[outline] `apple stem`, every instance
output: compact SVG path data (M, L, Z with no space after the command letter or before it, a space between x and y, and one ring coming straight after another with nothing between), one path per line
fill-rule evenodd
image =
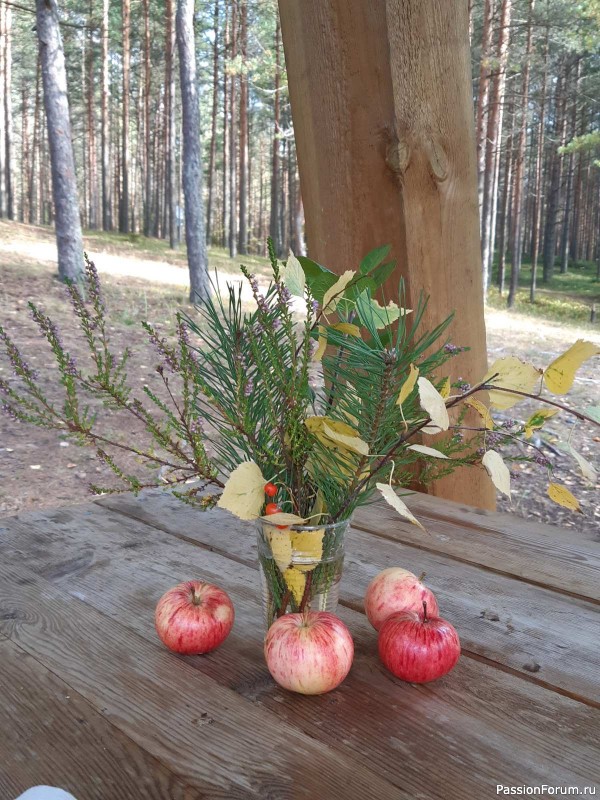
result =
M423 621L426 622L428 621L427 612L427 602L425 601L423 601Z
M426 576L426 572L422 572L419 577L418 580L420 582L422 582Z

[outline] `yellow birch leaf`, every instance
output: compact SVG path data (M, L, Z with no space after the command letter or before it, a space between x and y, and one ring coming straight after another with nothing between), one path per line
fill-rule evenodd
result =
M292 567L283 571L283 577L297 605L300 605L302 600L306 583L306 575L293 567Z
M321 361L324 354L327 346L326 327L319 325L318 328L319 337L318 340L318 346L315 352L312 357L312 361Z
M440 451L434 448L423 445L417 444L409 445L407 449L426 455L437 458L448 459L448 456Z
M288 568L292 560L292 547L291 538L289 530L280 531L274 528L268 531L268 538L273 556L275 562L282 573Z
M582 513L579 502L567 488L557 483L550 483L547 490L547 493L551 500L557 504L568 509Z
M260 518L268 523L276 526L279 525L284 525L288 527L292 525L301 525L307 523L306 519L291 513L283 512L278 512L278 513L268 515L264 515ZM264 492L264 484L263 486L263 494Z
M447 399L450 395L451 387L451 383L449 377L446 377L439 391L442 398Z
M301 572L308 572L313 570L321 560L323 552L323 541L325 530L322 529L314 531L292 532L291 538L294 564L294 567ZM305 559L307 563L303 565L298 559Z
M349 270L343 273L338 279L324 294L322 306L325 314L334 312L346 288L356 275L356 271Z
M600 347L590 342L578 339L568 350L552 362L546 369L544 373L544 382L547 388L554 394L560 395L565 394L569 391L573 384L576 372L583 363L591 357L600 353Z
M265 501L264 488L266 481L259 468L252 460L242 463L231 473L217 504L221 508L228 510L239 518L245 520L250 520L258 517Z
M402 385L397 399L396 404L401 406L406 400L412 391L416 383L419 373L419 369L412 364L410 364L409 375Z
M328 420L323 426L323 433L329 439L349 450L367 457L369 451L368 444L353 432L351 436L339 429L341 425L352 430L346 423L344 423L332 420Z
M484 455L482 459L482 463L489 475L495 487L502 493L511 499L510 478L510 471L499 454L493 450L488 450Z
M339 322L339 323L332 325L332 329L336 330L344 334L349 335L355 337L361 337L360 327L352 323L344 322Z
M510 356L497 359L483 379L484 383L491 379L491 385L505 389L531 393L543 372L530 364L526 363L515 357ZM495 408L504 410L511 407L523 399L520 395L512 394L505 391L495 391L492 387L489 391L490 405Z
M545 422L548 418L552 417L558 413L558 409L552 409L542 408L534 412L530 417L525 424L525 438L528 439L532 436L533 432L542 428Z
M388 504L392 506L401 516L407 519L413 524L425 531L425 529L421 522L415 517L406 505L398 496L389 484L381 483L377 483L376 486Z
M485 405L485 404L473 397L468 397L464 402L478 413L482 420L485 428L490 430L494 430L494 423L489 410Z
M421 407L427 412L435 426L445 431L449 426L449 419L444 400L440 394L428 379L422 377L417 379Z

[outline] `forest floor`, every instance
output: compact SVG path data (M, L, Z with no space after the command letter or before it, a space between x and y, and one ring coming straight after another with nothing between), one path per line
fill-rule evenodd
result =
M137 387L158 380L155 370L157 359L139 323L146 319L152 322L163 337L174 334L174 315L178 309L193 311L187 300L187 274L183 252L169 250L162 242L114 235L89 234L84 243L102 275L113 348L118 354L128 347L133 354L128 371L130 386ZM85 349L68 306L64 288L55 277L55 249L51 230L0 221L0 320L45 381L50 400L60 401L59 387L51 388L57 371L46 351L40 348L40 337L27 312L27 300L32 300L59 323L65 344L77 359L84 359ZM0 517L30 509L82 502L89 498L89 484L112 485L112 473L87 450L77 447L63 435L10 422L6 416L0 414ZM567 485L580 500L584 514L574 514L553 504L546 496L547 471L530 463L513 466L513 502L500 498L498 508L518 516L562 525L588 536L597 534L600 517L597 489L584 483L574 460L551 443L569 441L575 449L598 467L600 436L588 426L581 426L563 413L548 423L549 442L538 442L554 466L554 480ZM580 337L600 343L600 332L586 324L550 321L490 307L486 315L490 360L510 353L543 367ZM590 361L581 368L568 402L579 410L599 403L600 377L596 363ZM223 250L210 251L210 265L222 280L236 275L240 259L230 260ZM268 274L265 259L244 256L244 262L259 276ZM537 407L534 403L517 407L523 419ZM13 379L5 361L0 363L0 376ZM140 466L132 459L125 467L139 474ZM109 424L118 429L117 419L109 416ZM505 413L517 416L516 409Z

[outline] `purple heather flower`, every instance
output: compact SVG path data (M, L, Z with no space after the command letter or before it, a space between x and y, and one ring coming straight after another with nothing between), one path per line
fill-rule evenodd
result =
M317 300L313 299L311 303L312 311L312 313L316 315L318 312L319 308L319 304Z
M551 465L549 461L545 456L540 453L536 453L533 457L533 461L537 464L543 467L547 467Z
M7 403L2 403L1 408L4 413L13 421L19 421L19 418L15 411L13 407Z
M460 348L455 345L451 343L447 343L444 347L444 352L451 354L454 354L460 352L461 348Z
M244 396L249 397L252 393L254 389L254 383L252 378L249 378L244 388Z
M485 449L483 448L478 448L476 452L476 454L478 457L482 457L485 453Z
M69 375L75 377L77 376L77 370L76 361L74 357L68 355L67 361L65 365L65 372Z

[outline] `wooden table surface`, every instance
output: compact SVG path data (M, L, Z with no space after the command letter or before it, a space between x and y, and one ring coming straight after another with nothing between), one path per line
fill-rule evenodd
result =
M478 800L497 797L497 785L596 787L600 782L600 562L598 541L567 531L473 509L417 495L409 503L427 526L428 535L400 521L390 508L378 505L358 513L348 541L339 612L355 639L356 655L349 677L335 693L309 698L285 692L272 681L264 663L254 529L217 510L202 514L164 494L153 492L140 496L108 496L89 504L0 519L0 800L9 800L31 785L48 783L68 789L80 800L236 798L331 800L443 799ZM380 570L394 564L425 573L438 598L442 615L454 623L463 643L463 655L454 672L437 682L419 687L392 679L376 659L376 636L363 615L362 599L367 582ZM184 658L170 653L158 642L153 626L154 605L165 589L189 577L216 582L230 593L236 609L235 627L225 644L211 655Z

